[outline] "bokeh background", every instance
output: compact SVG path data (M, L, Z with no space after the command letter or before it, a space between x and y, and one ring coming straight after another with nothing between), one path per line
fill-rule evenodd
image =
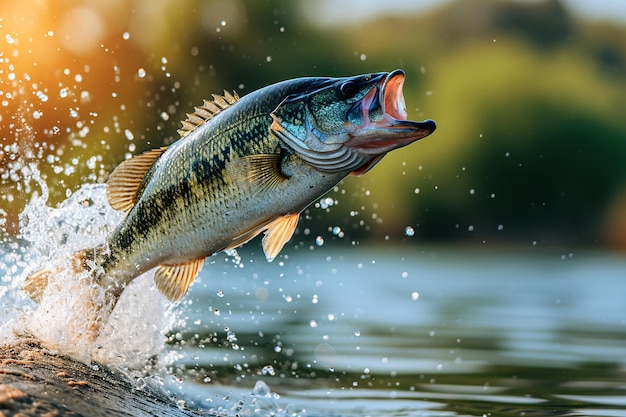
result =
M49 204L59 204L84 182L104 182L109 172L126 157L176 141L181 119L204 99L227 88L245 94L269 83L305 75L338 76L403 68L407 74L405 96L410 119L436 119L439 128L433 136L387 156L376 168L362 178L349 178L328 195L333 205L324 210L310 210L299 228L332 239L394 241L535 247L558 246L626 250L626 10L615 1L615 9L601 9L612 2L459 0L419 2L381 2L193 0L141 0L79 1L25 0L0 4L0 225L5 240L19 235L19 214L32 196L41 194L37 171L50 189Z

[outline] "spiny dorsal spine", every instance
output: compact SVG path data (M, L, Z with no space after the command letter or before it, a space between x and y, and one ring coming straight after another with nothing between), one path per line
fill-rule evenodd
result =
M232 94L224 89L224 96L213 94L213 101L205 100L202 106L194 108L194 113L187 113L187 119L182 122L182 128L178 130L178 132L182 138L195 129L203 124L239 100L238 95L234 90Z

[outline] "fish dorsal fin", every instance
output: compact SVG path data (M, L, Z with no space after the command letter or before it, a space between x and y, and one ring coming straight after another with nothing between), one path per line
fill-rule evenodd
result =
M300 216L299 212L294 214L289 214L279 217L268 225L262 241L263 249L267 260L271 262L279 253L283 247L291 238L296 228Z
M213 101L204 100L203 106L195 107L193 113L187 113L187 119L182 122L182 128L177 131L183 137L221 112L239 100L238 95L234 90L232 94L224 89L224 96L213 94Z
M189 287L196 277L202 268L205 258L201 258L187 263L176 265L160 265L155 274L154 279L157 288L161 294L171 302L179 301L186 293Z
M125 161L118 165L110 175L107 184L107 198L110 204L114 209L124 211L129 211L135 204L137 200L137 193L147 173L155 162L168 147L162 147L162 148L149 151Z

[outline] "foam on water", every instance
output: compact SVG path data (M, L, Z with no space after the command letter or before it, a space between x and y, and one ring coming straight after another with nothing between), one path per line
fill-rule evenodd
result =
M102 295L89 281L87 274L76 272L71 266L72 255L79 250L93 247L104 242L107 236L122 219L123 213L113 210L107 202L104 184L85 184L58 208L47 206L47 188L40 179L42 194L31 201L20 216L22 241L4 256L4 268L8 273L4 279L8 284L0 295L0 310L9 319L0 324L0 337L6 341L25 335L35 336L44 346L85 362L95 361L109 365L116 365L128 368L140 368L150 359L161 354L165 345L165 334L176 321L174 312L154 288L151 271L136 279L126 288L110 317L94 330L94 325L100 312L93 305ZM55 271L40 303L36 304L23 293L21 286L26 276L44 267Z

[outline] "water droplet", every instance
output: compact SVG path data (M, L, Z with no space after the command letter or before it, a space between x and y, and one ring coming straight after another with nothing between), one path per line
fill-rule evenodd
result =
M317 236L315 242L317 246L322 246L324 245L324 241L323 237L319 236Z
M59 93L59 97L62 98L66 98L68 95L68 88L62 88Z
M470 189L469 192L470 195L475 195L475 189Z
M91 156L86 162L87 167L90 169L95 169L96 165L97 159L95 156Z
M359 58L360 58L361 61L365 61L367 58L366 54L362 53L364 54L361 54Z
M14 38L11 38L13 37L9 34L6 34L5 40L6 38L7 43L12 44L16 43L15 42Z
M129 129L125 129L125 136L127 139L128 140L132 140L134 139L134 135L133 134Z
M415 231L413 227L409 226L406 226L405 231L405 235L409 237L411 237L415 235Z
M220 290L220 291L217 292L216 295L221 298L223 298L225 294L224 293L224 292Z
M144 78L146 74L146 72L143 68L139 68L141 69L138 69L137 74L139 78Z
M328 197L321 199L319 204L322 209L326 209L334 205L334 201L332 198Z
M415 188L414 192L415 194L419 194L420 193L420 189L419 188Z
M129 32L124 32L122 35L122 36L124 40L128 40L130 37L130 36Z
M310 320L310 323L309 324L311 328L316 328L318 327L318 323L314 320Z
M46 102L48 100L48 96L42 91L38 91L37 90L36 95L42 102Z
M418 300L419 296L419 293L417 292L413 292L411 295L411 299L414 301Z
M270 387L264 382L260 380L256 382L254 387L250 395L264 397L269 397L271 393Z
M40 118L42 114L40 111L36 110L35 110L32 115L33 119L35 119L36 120Z
M271 56L267 56L266 58L266 62L268 62L268 63L272 61L272 57Z
M262 374L264 375L268 375L273 376L276 374L274 369L273 366L269 365L267 365L262 368Z

